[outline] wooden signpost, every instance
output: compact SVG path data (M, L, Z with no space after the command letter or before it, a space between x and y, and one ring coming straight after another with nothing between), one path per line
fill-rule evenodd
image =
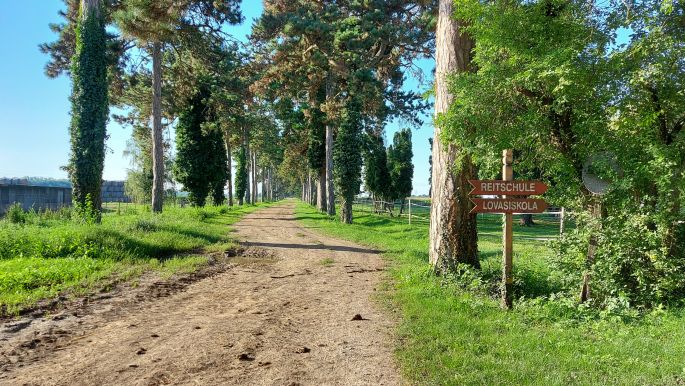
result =
M470 213L503 213L503 272L501 297L503 308L510 308L512 304L511 292L513 283L512 269L513 255L513 213L542 213L548 206L544 200L538 199L520 198L516 196L540 195L547 191L547 187L544 183L537 181L513 181L513 150L503 150L503 180L469 180L473 188L470 195L501 196L501 198L471 198L475 206Z

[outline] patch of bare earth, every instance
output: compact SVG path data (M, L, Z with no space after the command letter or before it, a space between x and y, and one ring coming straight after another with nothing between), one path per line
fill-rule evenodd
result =
M247 251L199 281L150 283L93 298L57 313L4 322L0 329L0 383L16 385L154 385L177 384L219 385L394 385L402 383L393 360L391 331L393 319L385 315L372 298L382 279L383 261L375 251L320 235L299 225L293 215L294 203L288 202L247 216L233 227Z

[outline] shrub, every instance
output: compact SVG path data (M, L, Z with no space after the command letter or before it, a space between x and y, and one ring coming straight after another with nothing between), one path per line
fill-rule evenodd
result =
M27 217L26 213L23 209L22 205L18 203L15 203L9 207L6 217L9 222L15 224L24 224L26 221L26 217Z

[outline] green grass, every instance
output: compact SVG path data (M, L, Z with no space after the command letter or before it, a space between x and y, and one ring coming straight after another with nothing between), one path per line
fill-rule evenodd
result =
M320 261L320 264L326 267L328 267L332 266L335 262L336 261L332 258L329 257L325 258Z
M223 207L191 208L166 207L163 214L153 215L143 206L125 205L103 215L102 224L96 225L75 222L68 218L68 212L42 214L28 213L24 224L12 224L7 220L0 221L0 314L14 314L44 298L49 298L66 291L76 295L90 291L107 281L116 280L128 280L150 270L158 271L162 277L169 277L176 273L191 272L208 263L208 257L202 254L226 250L232 246L228 226L236 222L245 214L257 210L260 206L248 206L230 209Z
M480 221L479 237L483 274L463 277L459 280L434 277L427 262L428 228L426 224L407 225L406 220L356 212L353 225L344 225L301 203L297 209L298 217L305 225L318 227L320 231L382 250L392 263L387 302L400 311L397 356L407 379L418 385L514 385L523 384L548 385L664 385L685 383L685 315L679 311L660 311L629 321L619 318L583 318L583 313L567 299L556 297L561 285L548 263L551 251L544 243L528 237L551 236L559 230L553 224L531 228L515 227L514 267L516 307L510 311L501 311L496 294L496 282L500 276L501 242L500 224L495 219Z

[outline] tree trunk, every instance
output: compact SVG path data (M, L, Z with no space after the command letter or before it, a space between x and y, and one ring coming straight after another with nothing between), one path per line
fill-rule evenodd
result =
M325 177L326 195L326 207L325 209L328 215L335 215L335 199L333 175L333 135L333 127L330 121L326 123L325 163L326 173ZM333 80L330 74L328 75L326 86L326 101L329 102L333 99Z
M246 183L245 202L247 204L251 204L251 184L250 180L251 174L251 155L249 143L249 129L246 129L244 140L246 151L246 157L247 179Z
M273 193L274 189L273 172L272 168L270 168L269 171L269 200L272 201L274 200L274 196Z
M161 106L162 66L161 68L162 56L162 46L160 42L155 42L153 45L152 60L153 58L153 90L152 123L153 181L152 196L152 210L156 213L161 213L163 209L164 187L164 159L163 136L161 120L162 113Z
M311 175L309 188L310 192L310 205L315 206L317 206L317 187L315 177Z
M533 220L533 215L531 214L522 214L520 220L519 224L523 226L529 227L532 226L536 225L534 221Z
M340 198L344 201L341 204L341 216L340 218L342 223L349 224L353 223L352 222L352 204L354 203L343 198Z
M74 204L83 209L95 209L95 221L101 222L102 198L102 179L106 149L105 145L108 114L107 61L106 53L102 46L106 39L105 23L100 1L94 0L82 0L80 6L80 15L76 32L80 43L76 49L72 62L71 120L69 129L71 142L71 151L68 170L73 189L72 194Z
M230 141L227 131L225 134L225 145L227 156L227 163L228 175L227 184L228 206L231 207L234 205L233 194L232 169L232 155Z
M468 180L475 176L475 169L469 156L460 157L459 148L453 144L443 144L441 137L442 128L436 124L434 131L432 181L432 195L429 249L429 259L437 274L455 270L460 263L479 267L477 244L476 216L470 214L469 185ZM471 56L474 43L470 37L460 32L460 22L452 19L453 9L453 0L439 0L439 10L436 37L436 82L435 115L446 113L455 98L449 93L447 77L454 72L471 71ZM457 159L461 159L460 163L456 165Z
M256 204L258 200L258 193L257 172L257 163L256 159L257 157L256 152L253 151L252 156L252 204Z
M327 173L326 166L322 166L319 171L319 175L317 183L317 206L318 210L324 213L327 212L327 204L328 204L326 196L326 185Z

